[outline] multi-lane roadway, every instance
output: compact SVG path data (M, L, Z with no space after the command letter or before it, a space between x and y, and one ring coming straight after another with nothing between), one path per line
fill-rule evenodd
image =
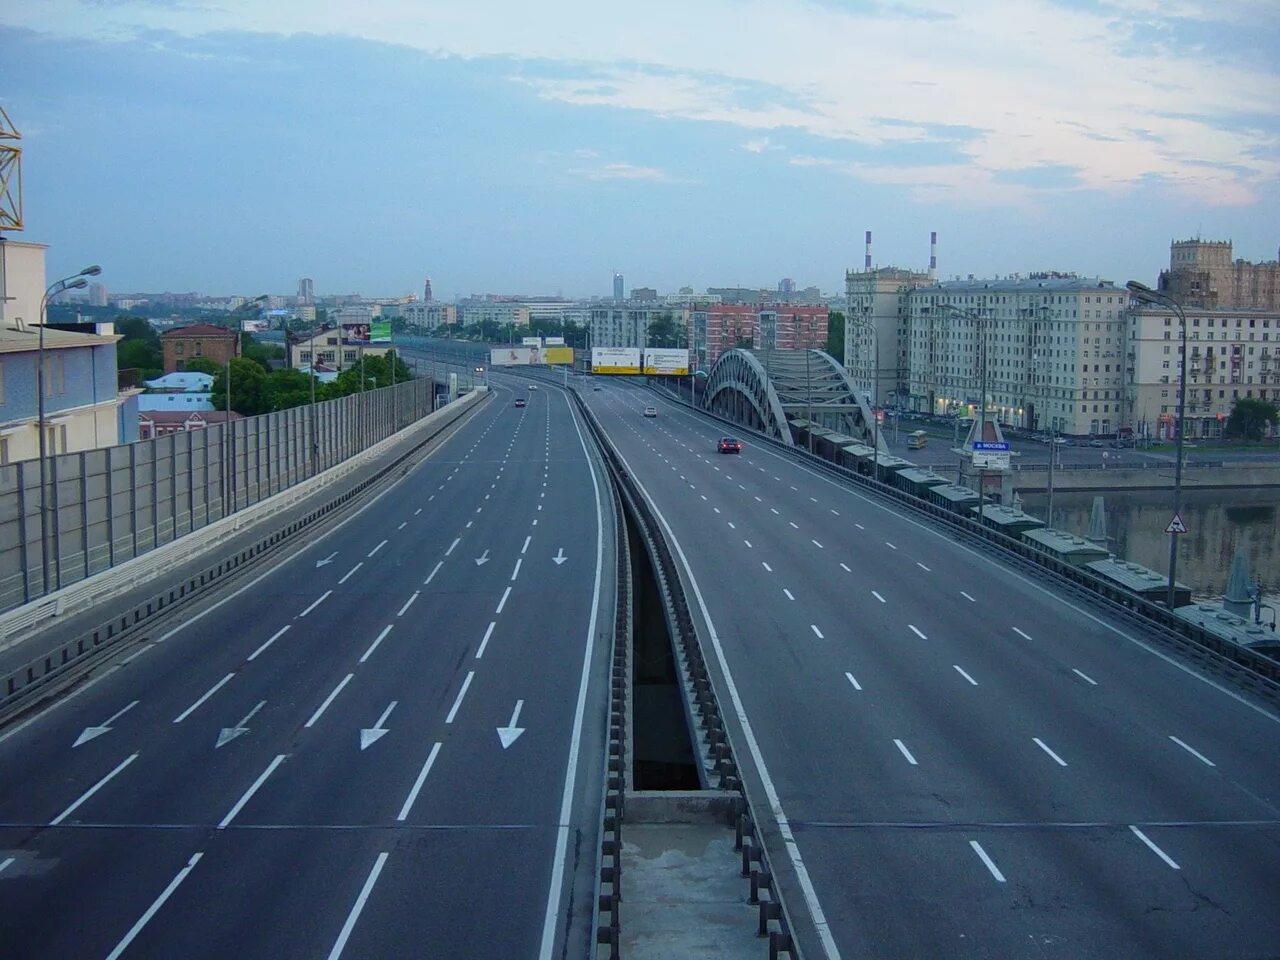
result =
M509 387L498 387L492 400L408 476L316 542L178 625L128 650L71 697L0 734L0 954L7 958L545 957L584 954L591 939L610 629L614 599L612 508L604 476L564 393L546 388L517 410Z
M758 817L771 841L771 855L809 957L1087 958L1274 957L1280 938L1275 901L1280 877L1280 716L1172 657L1133 629L1058 593L924 523L749 441L742 455L717 455L715 441L727 428L633 385L596 377L584 396L653 505L684 569L693 614L714 671Z

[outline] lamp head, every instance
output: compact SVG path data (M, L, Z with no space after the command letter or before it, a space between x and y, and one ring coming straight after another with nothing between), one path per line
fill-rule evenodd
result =
M66 285L65 289L78 289L86 287L88 285L88 281L82 276L78 276Z
M102 270L100 266L95 264L85 268L77 275L83 277L92 276L97 276L101 274Z

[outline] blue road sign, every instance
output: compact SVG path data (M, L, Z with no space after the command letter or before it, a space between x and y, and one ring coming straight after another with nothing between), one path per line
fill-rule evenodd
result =
M1005 442L976 441L973 444L973 449L977 451L1009 451L1009 444Z

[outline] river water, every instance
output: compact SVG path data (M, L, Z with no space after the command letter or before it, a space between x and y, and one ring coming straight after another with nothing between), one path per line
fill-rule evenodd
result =
M1189 531L1180 537L1177 580L1190 586L1195 598L1221 598L1238 544L1245 543L1251 576L1260 578L1267 603L1280 598L1280 488L1232 490L1190 490L1183 493L1182 517ZM1119 557L1168 575L1168 535L1164 531L1172 516L1172 495L1170 491L1114 491L1103 493L1110 551ZM1095 492L1058 493L1054 494L1052 526L1084 536L1088 533ZM1023 508L1034 516L1045 517L1045 494L1025 494Z

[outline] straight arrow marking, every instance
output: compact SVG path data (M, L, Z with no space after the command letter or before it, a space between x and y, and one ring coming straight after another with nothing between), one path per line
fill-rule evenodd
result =
M557 565L561 565L567 558L564 554L563 547L560 547L556 555L552 559Z
M481 557L475 559L475 562L478 566L488 562L488 557L489 551L487 548L483 553Z
M336 550L326 558L316 561L315 566L318 568L326 565L332 563L337 554Z
M216 749L245 733L249 732L248 723L265 704L265 700L259 702L249 713L231 728L222 728L215 745Z
M503 750L507 749L526 730L516 726L524 701L517 699L509 724L505 727L496 728Z
M398 701L392 701L372 728L364 728L360 730L360 747L362 751L389 732L384 726L391 713L397 705Z
M110 731L113 722L137 704L139 700L134 700L109 718L102 725L86 727L73 744L73 748L78 746Z

